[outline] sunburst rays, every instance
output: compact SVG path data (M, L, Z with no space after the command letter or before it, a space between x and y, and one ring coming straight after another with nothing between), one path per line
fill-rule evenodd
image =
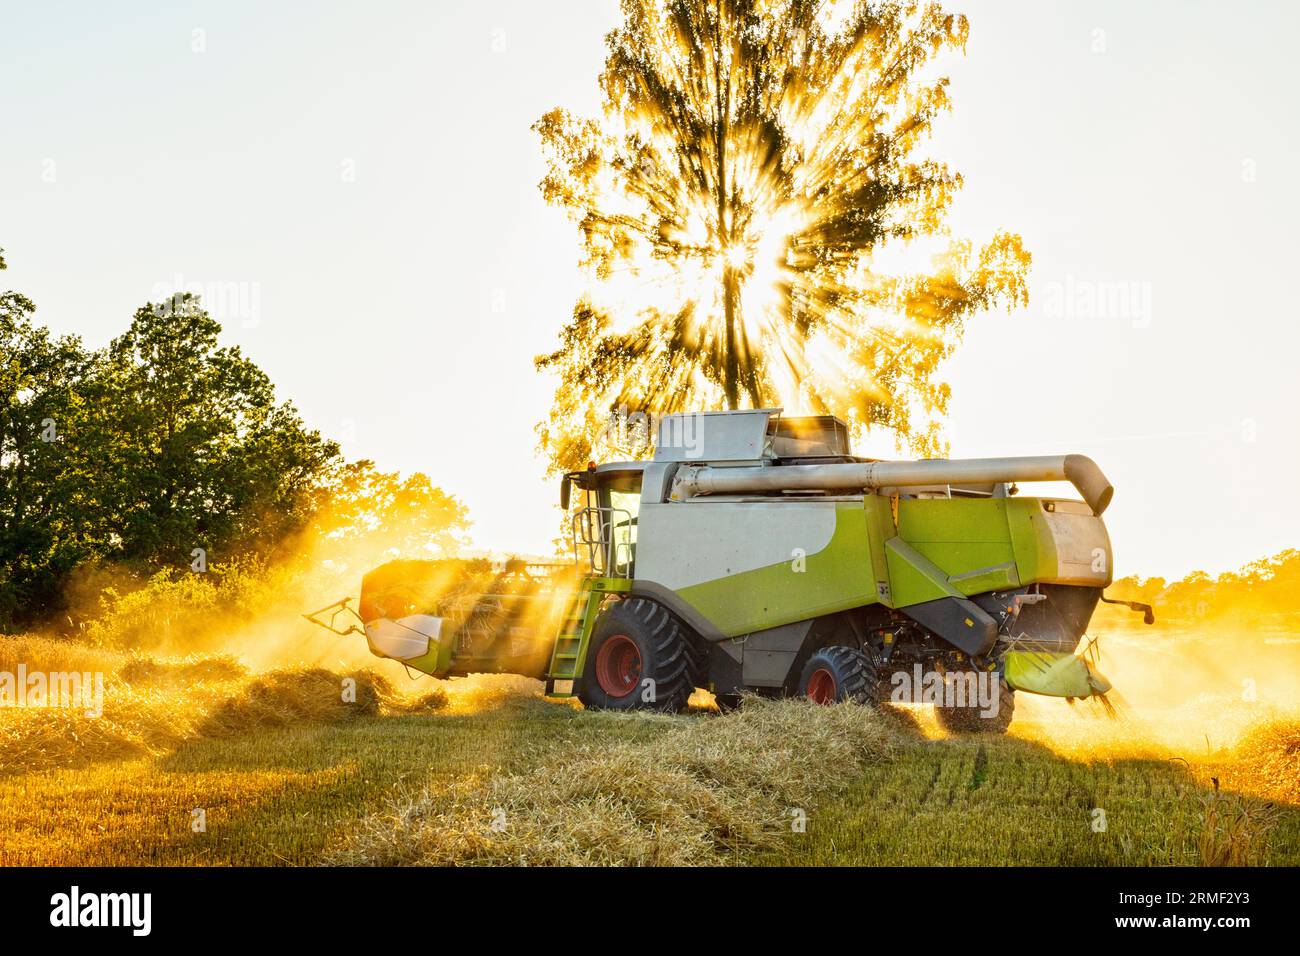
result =
M790 409L837 412L862 427L886 426L921 451L933 450L948 391L934 374L959 337L964 316L996 301L1021 302L1029 259L1015 236L1000 234L977 254L969 243L952 242L943 229L944 215L962 180L942 163L913 155L935 116L949 107L946 78L933 74L938 53L965 44L967 23L934 3L836 3L805 0L623 0L624 24L607 38L609 54L600 80L606 106L599 122L552 110L537 123L549 163L543 194L579 222L587 287L557 351L538 360L562 377L551 419L541 427L542 445L561 467L603 409L619 405L668 411L690 406L781 404ZM928 243L937 255L912 272L885 272L875 258L885 248Z

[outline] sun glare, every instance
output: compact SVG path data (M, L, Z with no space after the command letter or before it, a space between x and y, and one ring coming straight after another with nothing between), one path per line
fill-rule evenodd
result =
M724 255L727 265L739 272L744 272L751 264L751 252L746 246L738 244L730 244L724 251Z

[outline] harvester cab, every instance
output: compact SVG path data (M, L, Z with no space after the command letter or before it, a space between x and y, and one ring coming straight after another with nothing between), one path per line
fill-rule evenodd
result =
M592 467L585 471L564 475L564 489L577 486L582 496L581 504L569 519L575 565L596 576L630 579L634 574L644 463L620 463ZM562 504L567 512L572 502L571 493L566 489L562 494Z
M523 567L493 574L455 562L395 562L366 575L358 614L372 651L439 677L494 669L542 678L549 696L577 696L589 708L681 710L696 687L709 688L724 708L746 693L874 703L887 699L934 703L943 725L955 730L1005 730L1018 691L1072 698L1104 695L1110 684L1076 651L1104 589L1112 580L1111 544L1102 517L1114 491L1098 467L1084 456L883 462L852 455L846 424L830 416L786 418L779 408L664 416L651 461L601 463L563 477L560 498L571 523L572 562L562 567ZM1080 499L1016 495L1017 485L1045 481L1072 483Z

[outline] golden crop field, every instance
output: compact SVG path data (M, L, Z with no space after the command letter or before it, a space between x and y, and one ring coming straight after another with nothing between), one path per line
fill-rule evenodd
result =
M161 864L756 864L1109 865L1236 863L1279 866L1300 864L1300 718L1268 701L1203 694L1157 712L1122 707L1119 718L1052 700L1023 701L1009 737L946 738L924 707L869 708L757 700L718 716L703 693L691 712L677 717L599 713L540 699L540 684L511 676L420 683L409 693L378 673L302 666L250 672L234 657L144 658L39 637L0 640L0 671L22 661L51 670L100 670L107 674L103 716L29 708L0 710L0 864L156 865Z

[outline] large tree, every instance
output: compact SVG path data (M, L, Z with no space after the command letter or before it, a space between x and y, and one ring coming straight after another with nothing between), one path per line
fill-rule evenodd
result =
M213 562L251 555L271 558L305 526L328 496L326 486L338 462L338 447L305 427L294 407L277 400L268 377L237 349L218 345L219 326L189 294L140 308L127 331L104 350L88 352L76 338L55 336L32 320L34 304L16 292L0 293L0 630L30 624L57 609L70 576L77 568L108 561L144 573L168 568L189 570L195 548L202 548Z
M216 558L242 551L266 553L303 525L312 511L318 484L328 465L338 457L338 446L306 428L293 406L277 401L270 378L235 347L219 346L220 325L203 310L198 298L186 293L140 308L126 332L111 343L91 388L103 412L94 442L105 454L98 464L101 501L123 541L116 556L154 566L189 563L191 550L202 547Z
M45 609L56 599L65 575L95 552L94 520L84 505L90 478L82 454L68 439L92 415L79 388L95 361L75 337L56 337L33 322L34 304L16 292L0 292L0 630L9 621L24 618L29 609Z
M919 151L935 117L949 108L948 79L934 71L937 55L966 42L968 22L935 3L814 0L622 0L623 24L606 37L608 52L600 80L604 115L586 119L555 108L536 124L550 168L541 186L545 199L567 210L580 226L581 264L590 280L555 351L537 362L560 377L552 414L540 429L542 447L557 468L580 465L611 408L670 410L771 405L844 414L860 428L887 427L919 453L935 453L949 392L935 372L959 340L966 317L999 302L1024 302L1029 258L1017 235L998 233L982 246L950 236L943 222L961 176ZM918 269L885 259L899 248L917 250L926 239L934 243L934 256Z
M15 292L0 293L0 633L46 620L63 607L92 606L106 582L118 641L146 640L161 619L152 604L164 601L162 618L188 626L193 617L173 616L174 602L202 593L207 601L230 600L247 610L258 594L298 598L334 577L320 574L323 565L353 584L358 573L391 556L416 558L450 554L467 545L468 514L464 504L417 473L407 477L379 471L368 461L346 463L337 446L306 427L295 407L277 399L270 378L239 350L220 343L220 328L193 295L182 294L139 308L126 331L101 350L87 350L76 337L57 337L35 322L33 302ZM190 580L195 548L203 548L216 574ZM130 582L147 580L143 592L131 593ZM255 596L242 593L253 581Z

